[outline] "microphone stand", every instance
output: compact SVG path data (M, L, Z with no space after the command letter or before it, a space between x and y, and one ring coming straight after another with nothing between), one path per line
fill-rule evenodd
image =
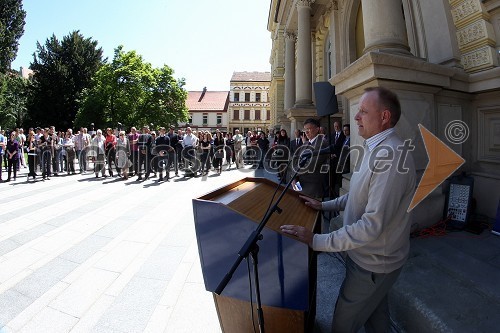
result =
M238 251L236 259L229 271L228 271L215 290L216 295L220 295L231 279L234 273L244 258L245 260L250 254L251 256L253 264L256 294L258 320L260 332L264 333L264 317L261 302L259 281L258 272L258 256L259 248L257 241L262 240L263 236L261 233L268 221L275 212L281 213L282 209L278 206L300 170L305 164L315 154L308 154L300 158L298 167L282 191L274 204L266 212L260 223L250 235L240 250ZM281 180L278 186L284 182ZM289 163L291 163L293 159L291 159Z

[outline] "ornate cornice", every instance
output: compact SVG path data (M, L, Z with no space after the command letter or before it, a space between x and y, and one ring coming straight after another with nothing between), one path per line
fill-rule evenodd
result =
M492 25L489 21L489 17L480 0L449 0L451 7L451 12L456 30L458 44L461 54L461 63L465 71L471 73L498 66L498 59L496 53L495 46L494 29Z

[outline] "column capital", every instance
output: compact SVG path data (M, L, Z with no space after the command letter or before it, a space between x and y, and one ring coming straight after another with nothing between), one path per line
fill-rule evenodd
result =
M312 4L316 1L314 0L298 0L297 3L297 8L311 8Z
M293 41L295 42L297 38L297 37L295 33L290 31L285 31L283 35L284 35L286 41Z
M337 1L333 1L326 5L325 10L323 15L325 16L330 15L330 14L332 11L336 11L340 8L338 8L338 3Z

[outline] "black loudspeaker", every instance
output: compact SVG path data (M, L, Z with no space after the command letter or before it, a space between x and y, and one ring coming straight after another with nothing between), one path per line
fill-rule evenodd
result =
M338 105L337 98L335 94L335 87L328 82L314 82L315 99L316 101L317 115L321 117L328 116L334 114L338 112Z

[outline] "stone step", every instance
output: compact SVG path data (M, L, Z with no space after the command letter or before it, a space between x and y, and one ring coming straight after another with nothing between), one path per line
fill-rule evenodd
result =
M477 236L464 232L455 232L439 238L413 239L410 257L390 294L391 314L402 332L493 332L498 331L498 319L500 315L500 289L498 285L500 281L500 238L491 235L488 231L484 231L482 235Z

